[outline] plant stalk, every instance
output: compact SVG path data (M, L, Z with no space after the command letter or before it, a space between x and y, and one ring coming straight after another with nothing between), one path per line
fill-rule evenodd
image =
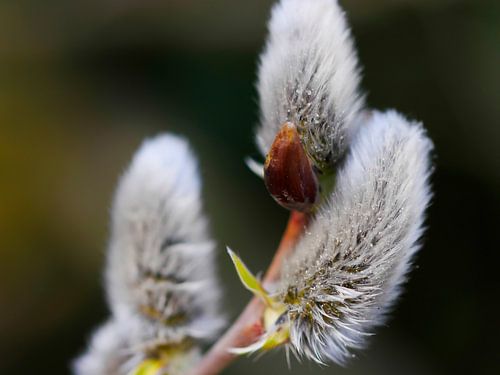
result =
M212 347L188 375L216 375L230 364L237 356L229 352L229 348L244 347L256 342L263 332L262 317L265 307L261 300L256 297L253 297L234 323L216 343ZM303 233L308 221L309 215L302 212L292 211L285 230L277 250L269 267L266 272L262 282L264 286L274 283L278 280L282 264L285 259L293 249L298 240Z

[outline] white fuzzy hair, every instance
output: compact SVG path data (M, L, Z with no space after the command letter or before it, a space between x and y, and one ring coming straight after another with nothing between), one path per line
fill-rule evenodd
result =
M294 254L284 265L280 291L281 298L288 306L288 316L291 328L291 346L295 352L319 362L333 361L343 365L352 356L350 348L363 348L374 327L383 323L390 308L400 293L400 286L405 280L414 254L420 247L418 242L423 232L424 211L430 200L429 178L430 170L429 154L432 148L432 144L421 125L407 120L393 110L383 113L375 112L354 140L345 164L338 173L336 187L328 203L323 207L298 245Z
M342 156L359 123L357 115L364 104L364 96L359 92L360 72L358 61L352 38L343 12L336 0L283 0L274 6L269 24L269 35L265 49L261 56L257 86L260 99L261 123L256 136L258 145L264 155L268 153L277 132L283 123L290 121L298 127L305 149L319 167L331 168Z
M186 141L173 135L161 135L144 142L119 182L112 210L112 224L106 272L106 287L114 321L118 325L126 327L126 348L129 354L129 361L134 362L161 346L179 344L186 340L193 341L212 339L219 331L223 323L219 309L219 286L215 276L214 253L214 243L208 235L207 222L202 212L201 187L197 164ZM107 347L114 350L111 339L103 339L110 328L97 333L101 339L95 338L91 344L96 350ZM95 372L77 371L77 374L87 375ZM97 353L94 360L99 361L101 357Z
M124 363L129 360L128 337L127 331L128 327L113 320L104 324L94 332L88 346L87 352L76 360L73 365L74 374L96 375L127 374L123 369Z

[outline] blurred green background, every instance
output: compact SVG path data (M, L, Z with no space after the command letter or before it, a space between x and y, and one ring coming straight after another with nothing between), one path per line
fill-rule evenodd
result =
M269 197L261 181L245 168L243 158L258 155L252 139L258 113L254 86L257 57L262 45L271 1L191 0L74 0L0 0L0 374L67 374L69 362L84 348L89 333L108 315L100 282L108 231L108 213L115 182L143 138L165 130L187 135L201 160L206 206L219 247L219 260L229 316L233 318L251 296L242 289L223 250L226 243L239 252L254 271L266 269L288 216ZM393 107L424 122L436 145L435 198L430 210L425 243L405 294L386 328L380 329L369 350L361 353L348 369L293 363L290 371L286 367L283 351L238 361L223 374L500 374L498 336L500 332L498 274L498 232L500 168L499 92L500 42L500 2L475 0L344 0L364 67L364 82L370 105L379 108Z

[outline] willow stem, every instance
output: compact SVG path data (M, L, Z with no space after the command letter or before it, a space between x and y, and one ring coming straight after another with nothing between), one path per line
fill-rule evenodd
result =
M189 375L216 375L230 364L237 356L229 352L229 348L244 347L250 345L256 341L263 332L262 321L262 317L265 306L260 300L254 296L233 324L205 355ZM277 281L280 273L281 265L292 249L303 232L307 224L308 219L308 215L296 211L292 211L286 228L274 257L263 279L263 285L265 286Z

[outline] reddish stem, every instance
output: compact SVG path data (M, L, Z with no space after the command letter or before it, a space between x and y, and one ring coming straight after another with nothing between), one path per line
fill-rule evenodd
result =
M242 347L250 345L256 341L263 333L262 318L265 306L260 300L254 296L234 323L206 354L201 361L189 375L216 375L231 363L237 356L227 351L231 348ZM296 211L292 211L286 228L274 257L263 279L263 284L268 285L278 280L282 262L288 255L303 232L308 220L308 215Z

